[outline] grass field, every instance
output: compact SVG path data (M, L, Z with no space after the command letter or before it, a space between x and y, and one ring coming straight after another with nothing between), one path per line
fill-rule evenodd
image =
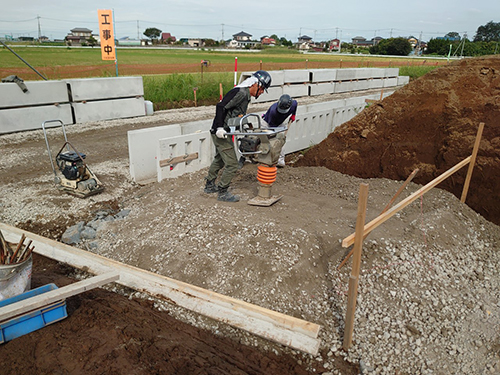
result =
M411 58L378 57L367 55L305 54L284 48L270 48L259 52L198 50L174 49L130 48L117 49L117 63L102 60L100 48L96 47L79 48L65 47L60 48L30 47L13 46L12 49L23 59L48 79L103 77L116 76L116 70L120 76L143 76L146 101L151 99L157 110L175 107L193 105L195 86L198 104L213 104L219 100L219 82L223 85L224 91L233 86L235 57L238 57L238 71L297 69L330 68L390 67L400 67L400 74L416 78L437 67L446 64L446 60L427 60ZM0 78L15 74L26 81L43 79L5 47L0 47ZM201 65L202 59L210 62L206 68Z

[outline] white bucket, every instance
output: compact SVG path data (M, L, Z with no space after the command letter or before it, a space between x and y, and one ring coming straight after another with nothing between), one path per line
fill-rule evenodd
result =
M150 101L146 101L148 100L144 101L145 107L145 111L146 115L150 116L153 115L154 111L153 107L153 103Z
M32 262L32 255L24 261L20 263L5 265L0 265L0 301L9 298L16 296L30 290L31 288Z

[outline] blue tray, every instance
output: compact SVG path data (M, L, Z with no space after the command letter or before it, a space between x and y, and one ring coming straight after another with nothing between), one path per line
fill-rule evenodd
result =
M66 306L65 300L55 302L37 310L25 314L0 323L0 344L29 333L61 320L67 317ZM52 283L32 290L16 296L0 301L0 308L10 304L42 294L52 290L57 289L56 285Z

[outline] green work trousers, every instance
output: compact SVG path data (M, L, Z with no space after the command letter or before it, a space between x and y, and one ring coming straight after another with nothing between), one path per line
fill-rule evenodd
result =
M208 172L207 180L211 181L216 179L221 169L224 168L220 179L217 185L220 188L227 188L230 184L232 179L238 170L238 162L234 147L233 141L231 136L224 138L219 138L214 134L212 134L212 140L216 148L216 153Z

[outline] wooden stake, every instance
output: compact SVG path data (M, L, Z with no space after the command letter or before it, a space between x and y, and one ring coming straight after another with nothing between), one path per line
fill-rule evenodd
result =
M483 130L484 128L484 124L482 121L479 125L479 128L477 133L475 142L471 158L471 162L470 162L467 174L462 193L461 198L461 203L465 203L473 170L474 168L477 155Z
M419 169L417 167L410 175L401 186L395 194L390 201L382 211L381 214L382 214L388 210L407 185L411 182L415 175L418 173ZM354 248L353 248L338 267L337 270L339 270L344 266L347 261L352 255L354 251ZM365 233L363 240L368 236L368 232L366 235Z
M368 195L368 184L360 184L359 198L358 203L358 211L356 225L356 238L354 246L354 253L352 270L349 282L348 300L345 324L343 347L343 349L347 351L351 345L354 325L355 311L359 279L363 238L364 224L366 216L367 201Z
M387 220L399 211L430 190L470 162L472 156L470 156L465 159L439 176L399 203L384 213L380 215L364 226L364 235L369 233ZM354 242L355 234L351 234L342 241L342 247L350 247Z

